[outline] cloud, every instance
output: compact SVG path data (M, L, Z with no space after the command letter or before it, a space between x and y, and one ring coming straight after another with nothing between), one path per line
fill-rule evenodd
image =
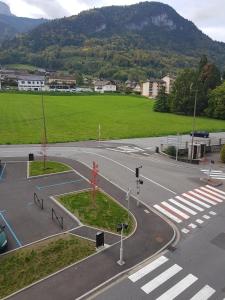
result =
M31 6L33 6L39 9L49 18L57 18L71 15L71 13L66 9L56 0L24 0L24 2Z

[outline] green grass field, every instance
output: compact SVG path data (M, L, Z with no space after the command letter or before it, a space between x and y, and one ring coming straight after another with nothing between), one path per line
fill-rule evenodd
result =
M0 257L0 299L39 280L65 267L85 258L95 252L95 243L78 237L67 234L65 234L40 242Z
M30 164L29 168L30 174L28 175L32 176L36 176L40 175L57 173L72 170L72 168L62 163L50 161L46 161L44 169L44 162L42 161L31 161Z
M83 192L65 195L57 199L63 205L78 218L82 223L102 229L117 233L117 225L120 223L128 223L128 229L123 232L127 235L133 232L135 226L135 222L131 214L128 214L128 211L121 206L116 202L105 194L99 191L96 192L96 199L95 204L93 201L91 191L86 191L88 192Z
M180 133L189 133L192 128L192 117L167 114L153 112L153 101L137 96L109 95L92 95L56 96L44 95L48 143L96 139L98 138L98 125L101 124L101 139L112 139L142 137L159 136ZM6 93L0 93L0 104L1 108L0 127L0 144L40 143L42 139L42 126L41 95ZM198 130L219 131L225 130L225 122L222 120L218 120L203 118L197 118L196 127Z

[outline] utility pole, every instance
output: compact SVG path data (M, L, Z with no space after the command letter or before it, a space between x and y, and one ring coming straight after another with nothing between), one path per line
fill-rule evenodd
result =
M130 205L130 199L131 189L129 188L126 194L126 198L128 211L128 225L129 223L129 219Z
M193 159L193 155L194 139L194 134L196 126L196 113L197 97L198 90L196 87L195 96L194 107L193 116L192 131L191 149L191 159L190 157L191 163ZM192 86L192 85L191 83L190 90Z
M44 169L46 169L46 160L47 156L46 153L47 141L47 137L46 120L45 111L44 102L44 98L42 84L41 82L41 101L42 109L43 125L43 139L42 143L43 159ZM44 85L45 83L45 77L44 79Z
M141 167L142 169L142 166L140 166L135 169L136 182L137 198L138 198L137 202L137 206L139 206L140 202L139 201L140 189L140 185L144 184L143 183L143 180L140 179L140 173L139 171Z

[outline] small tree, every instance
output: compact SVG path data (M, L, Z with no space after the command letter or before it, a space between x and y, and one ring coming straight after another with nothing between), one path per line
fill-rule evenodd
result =
M154 111L161 112L169 112L168 96L165 91L165 87L162 87L159 92L158 97L157 95L156 100L154 104Z
M225 163L225 145L223 145L223 146L220 153L220 157L222 162Z

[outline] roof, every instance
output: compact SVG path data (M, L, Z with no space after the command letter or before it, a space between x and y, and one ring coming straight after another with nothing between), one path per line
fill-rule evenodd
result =
M43 81L45 80L45 76L35 75L19 75L18 78L18 80L31 81Z
M98 80L97 81L96 80L94 84L95 86L99 86L112 85L110 84L116 85L110 81L102 80Z

